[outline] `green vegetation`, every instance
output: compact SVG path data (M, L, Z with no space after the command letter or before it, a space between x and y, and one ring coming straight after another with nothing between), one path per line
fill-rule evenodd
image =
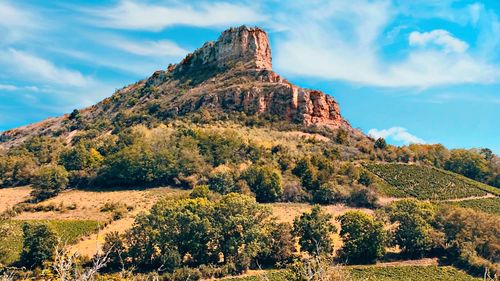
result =
M482 196L487 194L482 190L479 183L476 184L472 181L465 181L461 178L432 167L416 165L412 165L389 163L367 163L363 165L369 170L393 186L404 191L407 195L415 197L423 200L427 199L438 200L469 197L474 196Z
M478 281L483 279L481 278L476 278L454 268L449 266L395 266L385 267L363 266L355 266L349 268L349 271L353 280L376 281L425 281L429 280L438 281L449 281L453 280L468 281Z
M91 234L98 230L99 226L99 222L90 220L34 220L30 221L12 220L7 220L3 221L0 221L0 229L8 229L8 235L0 238L0 253L3 249L6 254L0 257L0 264L9 264L18 260L23 246L23 234L22 227L24 223L33 224L40 224L47 225L49 229L53 232L64 242L71 244L77 242L80 238Z
M403 199L403 200L395 202L388 208L387 212L391 223L397 223L394 235L394 243L400 246L403 255L412 258L420 258L430 253L432 249L437 247L439 238L439 234L434 229L431 224L435 222L435 212L433 205L412 199Z
M33 188L32 195L36 200L41 201L57 195L58 193L66 187L69 181L68 177L69 175L65 168L61 166L57 165L48 164L40 168L35 175L33 181Z
M277 225L270 216L270 211L265 207L256 203L252 197L231 193L214 202L203 198L189 199L174 201L161 201L153 207L150 214L137 217L134 227L121 237L108 237L105 248L112 250L112 256L121 258L110 263L119 265L121 260L126 261L123 266L137 268L143 271L155 270L161 266L165 271L175 274L187 265L189 272L202 271L215 266L220 276L244 272L259 259L260 264L267 261L269 266L290 259L293 248L290 232L276 236L277 229L291 229L285 225ZM120 270L121 266L109 270ZM111 245L124 245L119 247L111 247Z
M52 261L55 248L57 244L57 239L55 234L46 224L33 224L25 223L22 225L23 235L23 245L20 257L20 264L30 269L42 267L44 262L48 261Z
M302 251L305 251L312 255L321 254L331 254L333 249L333 242L331 237L333 233L337 231L336 227L331 222L332 216L323 212L319 206L314 206L311 212L302 214L302 215L294 220L293 231L295 236L299 237L299 243Z
M349 211L337 218L341 225L340 235L344 244L339 251L340 258L347 263L355 264L358 263L373 263L385 253L387 234L383 227L384 225L380 222L376 221L370 216L358 211Z
M370 266L349 266L345 268L348 277L343 280L364 281L426 281L430 280L437 281L449 281L454 280L459 281L479 281L484 279L472 276L451 266L390 266L386 267ZM262 280L277 281L290 281L290 274L285 270L277 271L276 269L271 271L267 271L261 275L244 277L238 277L225 279L229 281L258 281Z
M491 197L493 198L488 198L468 200L457 202L447 202L442 204L449 204L462 207L465 208L471 208L475 210L480 211L487 213L496 215L500 215L500 197Z

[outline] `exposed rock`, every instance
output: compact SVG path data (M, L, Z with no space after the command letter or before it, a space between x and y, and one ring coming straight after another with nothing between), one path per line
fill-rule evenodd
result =
M250 28L243 26L238 28L231 28L223 32L217 41L204 44L201 48L188 55L179 64L171 65L165 70L157 71L149 78L120 89L110 97L95 105L79 111L88 125L103 119L112 121L128 115L147 116L153 114L150 110L151 102L159 103L161 112L155 112L155 118L161 119L191 113L206 107L215 111L240 111L252 115L273 115L281 119L310 126L315 125L335 129L340 127L354 131L342 117L337 103L332 97L319 91L304 89L292 84L272 71L272 61L269 40L266 32L258 28ZM18 143L31 136L56 134L65 137L73 130L67 115L5 132L1 136L0 146L7 147ZM141 117L140 122L148 122L146 118ZM136 120L126 124L137 124Z

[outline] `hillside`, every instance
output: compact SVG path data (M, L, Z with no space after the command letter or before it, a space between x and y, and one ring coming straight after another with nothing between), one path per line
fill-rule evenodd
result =
M138 124L153 124L204 110L220 117L236 112L244 113L249 116L261 116L311 126L319 126L334 129L342 128L362 136L360 132L352 129L348 122L342 118L337 102L330 96L319 91L304 89L292 84L272 71L271 51L267 34L262 29L242 27L225 30L217 41L204 44L201 48L188 55L179 64L169 65L167 70L157 71L150 77L121 89L108 98L91 107L80 110L77 114L48 119L42 122L3 132L0 136L1 146L8 147L34 136L60 136L68 141L79 131L97 130L102 133Z
M37 123L3 132L0 136L0 279L5 276L17 279L72 280L211 280L241 275L237 280L434 280L477 280L477 276L490 275L494 281L500 273L500 199L498 157L487 149L448 149L439 144L415 144L398 147L387 144L383 138L372 139L353 127L342 116L333 96L294 85L273 71L269 39L263 29L242 27L225 30L216 41L206 43L177 64L155 72L151 77L125 87L93 106Z

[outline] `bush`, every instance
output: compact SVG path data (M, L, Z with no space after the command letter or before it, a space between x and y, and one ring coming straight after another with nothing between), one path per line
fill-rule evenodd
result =
M333 217L329 214L325 213L319 206L314 206L310 213L304 213L298 218L294 219L293 230L293 234L299 238L299 245L301 246L301 250L306 251L311 255L320 254L331 254L333 247L333 243L331 236L336 230L336 228L331 221Z
M23 246L20 258L20 263L24 266L31 268L41 267L45 261L52 261L57 241L55 234L51 231L47 225L41 224L32 224L24 223L22 227L23 235Z
M312 201L315 203L320 204L330 204L341 201L343 198L341 193L340 193L338 187L330 183L320 185L319 189L313 192L313 197Z
M209 174L208 183L210 190L217 192L221 194L226 194L237 191L236 183L238 175L230 168L226 166L220 166L216 168Z
M340 250L340 257L347 263L373 263L385 253L386 233L382 223L374 221L370 216L358 211L349 211L337 218L341 225L341 229L340 234L343 242L343 246Z
M155 270L160 267L169 272L173 272L182 266L196 267L202 265L211 265L226 266L234 268L230 273L238 273L246 270L258 256L266 256L263 251L268 248L276 249L284 245L276 241L268 230L274 228L269 224L270 211L256 203L254 199L247 196L232 193L222 197L219 201L209 201L203 198L191 199L176 201L161 201L152 208L150 214L138 216L133 228L123 236L124 245L127 250L126 255L140 270Z
M40 201L55 196L62 190L66 187L69 181L68 178L69 174L63 166L49 164L40 168L36 173L33 182L33 189L32 194L36 199Z
M378 206L378 198L375 192L365 187L354 185L350 191L347 199L347 203L352 206L359 207L374 208Z
M441 235L435 231L431 224L434 222L435 216L435 210L431 204L422 202L412 199L403 199L392 204L388 209L388 213L391 223L397 223L397 227L395 231L395 243L400 246L402 253L408 257L415 258L420 258L428 254L436 247L440 244L437 240Z
M247 182L250 189L255 195L258 202L274 202L278 200L283 193L282 186L282 177L280 171L270 166L264 166L252 165L245 171L242 177Z
M448 247L447 252L457 263L471 270L477 274L482 274L487 267L495 273L500 274L500 268L498 268L499 254L500 252L500 226L497 216L478 212L471 209L467 209L452 207L443 207L437 213L436 217L439 227L445 234L445 242Z

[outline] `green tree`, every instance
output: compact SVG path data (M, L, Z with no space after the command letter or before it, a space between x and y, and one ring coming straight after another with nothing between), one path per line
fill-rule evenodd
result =
M99 168L105 158L94 148L87 149L83 143L79 143L73 147L62 152L60 158L60 164L64 166L68 171L80 170L91 169Z
M325 213L319 206L314 206L310 212L303 213L300 217L294 220L293 229L293 234L299 238L299 243L303 251L308 251L311 255L320 254L331 254L333 249L333 242L331 237L334 232L336 232L336 228L331 221L333 217L329 214Z
M384 138L379 138L375 141L374 146L376 148L381 149L385 149L387 146L387 144Z
M310 158L301 158L297 163L297 164L293 170L293 174L299 177L301 181L302 186L309 190L314 190L319 187L318 176L318 170L311 162Z
M359 211L349 211L337 218L341 225L341 229L340 234L343 242L343 246L340 250L340 257L348 263L373 263L385 253L386 232L383 228L383 224L375 221L372 217Z
M50 261L53 259L55 248L57 241L55 234L51 231L47 225L41 224L34 224L24 223L22 227L23 233L23 246L20 258L21 264L29 268L41 267L45 261Z
M400 246L403 253L408 256L414 258L422 257L430 252L435 247L437 242L435 239L439 236L431 225L435 218L435 211L432 205L428 203L418 201L414 199L405 199L395 202L389 207L388 212L389 218L392 223L397 223L397 227L395 233L395 243Z
M44 200L48 198L52 197L56 195L62 190L66 187L69 181L68 178L69 174L63 166L49 164L41 167L36 173L33 182L33 188L32 195L38 200Z
M461 174L472 179L481 181L484 179L485 175L489 173L489 169L487 160L480 154L473 151L462 149L456 149L451 151L451 155L449 159L445 162L445 169Z
M282 179L281 172L273 167L268 165L262 166L256 165L252 165L245 171L242 177L247 182L249 187L251 191L255 193L258 202L274 202L281 196L283 191L282 186Z
M270 219L270 210L256 203L255 199L244 195L231 193L216 201L210 201L204 198L188 199L177 201L161 201L155 204L148 215L141 215L137 217L133 228L124 235L124 245L127 250L126 256L130 258L133 265L143 270L154 270L161 267L170 272L182 266L195 267L201 265L226 265L235 269L235 273L246 270L257 257L265 255L261 252L268 248L267 241L275 241L266 237Z

